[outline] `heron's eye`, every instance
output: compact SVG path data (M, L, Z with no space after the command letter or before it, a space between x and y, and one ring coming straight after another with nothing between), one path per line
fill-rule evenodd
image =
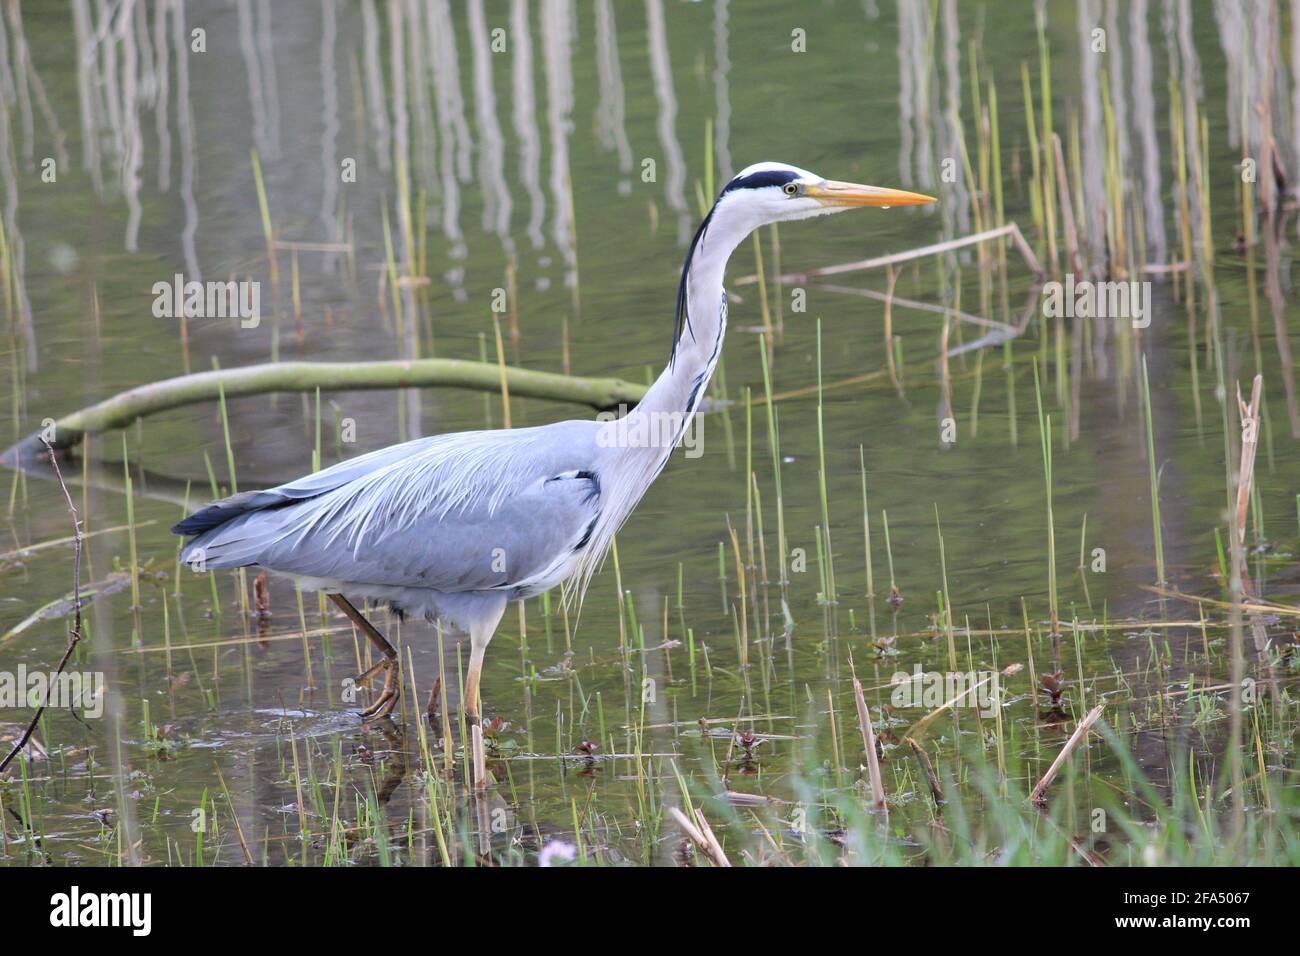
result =
M794 196L799 192L799 187L797 183L791 182L784 185L784 191L787 196Z

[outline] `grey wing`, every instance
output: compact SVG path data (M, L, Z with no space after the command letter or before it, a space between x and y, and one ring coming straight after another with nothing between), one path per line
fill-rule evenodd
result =
M551 574L580 546L599 512L599 477L594 471L596 422L573 421L529 429L458 433L395 446L407 453L372 459L374 467L347 473L348 479L339 484L322 472L265 493L275 504L242 514L201 534L186 546L183 561L203 560L208 567L233 567L252 564L295 575L335 581L452 591L526 587ZM296 498L285 492L324 486L328 489L310 498Z
M315 498L394 463L413 458L444 436L433 436L394 445L346 460L302 478L270 489L242 492L212 503L190 515L172 528L173 533L184 535L196 535L223 525L242 514L276 508L297 501Z

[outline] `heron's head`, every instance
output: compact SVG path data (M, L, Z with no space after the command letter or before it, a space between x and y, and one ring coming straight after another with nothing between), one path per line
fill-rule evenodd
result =
M691 329L688 301L691 294L691 276L699 274L706 290L710 281L720 285L728 258L746 236L761 226L787 220L799 220L843 211L857 207L881 207L928 204L937 201L931 197L901 190L829 180L796 166L770 161L748 166L726 184L709 213L705 216L688 248L678 289L673 358L684 333ZM716 349L710 340L702 340L716 355Z
M895 189L829 180L801 168L778 162L762 162L745 168L724 187L717 201L717 208L739 219L748 219L750 228L786 220L795 220L830 214L858 207L881 207L927 204L936 201L933 197Z

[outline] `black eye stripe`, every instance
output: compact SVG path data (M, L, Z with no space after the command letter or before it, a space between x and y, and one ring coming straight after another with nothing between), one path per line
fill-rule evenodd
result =
M737 176L723 188L722 196L736 189L749 188L761 188L771 186L783 186L798 179L798 174L788 170L764 170L744 176Z

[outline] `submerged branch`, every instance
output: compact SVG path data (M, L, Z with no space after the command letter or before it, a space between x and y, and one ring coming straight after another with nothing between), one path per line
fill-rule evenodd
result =
M779 281L786 284L806 282L810 279L880 268L930 256L948 253L967 246L1009 237L1033 274L1040 279L1047 275L1015 222L1010 222L1000 227L902 252L814 269L799 273L788 273L778 276ZM757 273L734 280L737 286L747 285L758 281Z
M420 360L333 363L301 362L274 363L196 373L139 386L59 419L41 435L32 435L0 456L5 464L13 465L42 451L44 439L57 449L73 447L86 435L129 426L140 417L195 403L217 400L222 392L228 398L276 392L323 390L339 391L440 386L499 392L504 378L511 394L587 405L602 411L637 403L646 391L646 387L614 378L585 378L458 359L424 359Z

